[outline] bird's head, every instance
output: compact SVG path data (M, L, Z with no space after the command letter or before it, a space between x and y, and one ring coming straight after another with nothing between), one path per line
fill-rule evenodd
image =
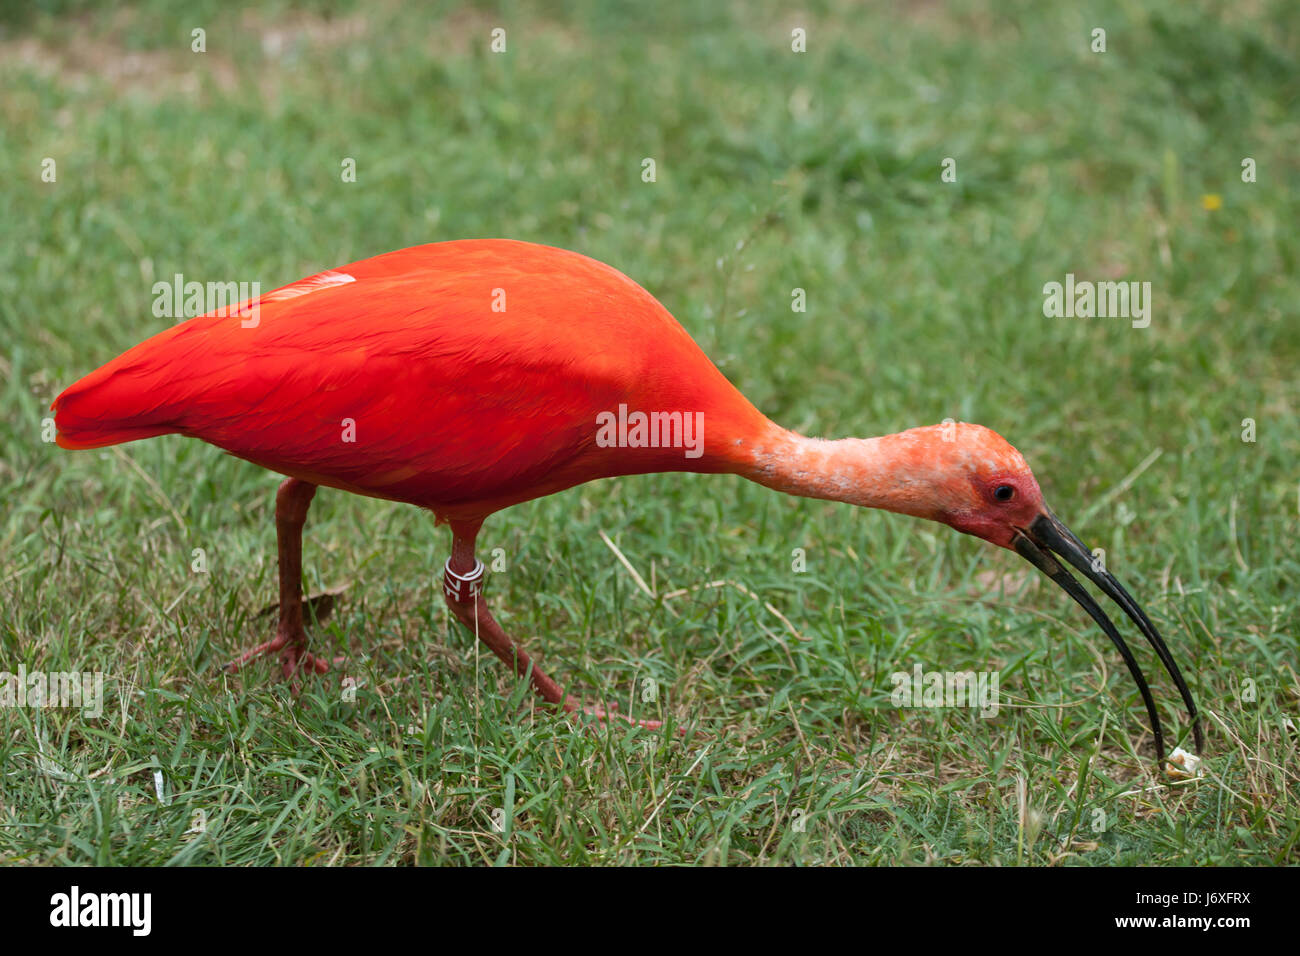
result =
M1058 556L1091 581L1124 612L1148 640L1177 686L1190 715L1198 751L1204 747L1194 700L1165 643L1141 607L1094 553L1045 505L1037 480L1021 454L996 432L979 425L949 422L870 440L881 444L872 453L875 462L888 462L888 474L876 473L879 497L862 503L934 520L1017 553L1043 572L1084 608L1115 645L1139 687L1153 727L1158 757L1163 766L1164 748L1157 712L1142 672L1113 623L1059 560Z
M914 429L879 439L886 458L894 463L890 484L891 510L928 518L1011 550L1019 533L1046 510L1039 485L1021 454L999 434L983 426L949 421L939 425Z

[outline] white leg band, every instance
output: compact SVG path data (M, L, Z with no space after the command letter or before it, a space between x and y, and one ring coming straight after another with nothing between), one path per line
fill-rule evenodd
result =
M462 575L452 570L450 557L445 564L443 587L448 600L454 601L459 603L475 599L481 594L481 587L485 572L485 567L481 561L476 560L474 569L467 574Z

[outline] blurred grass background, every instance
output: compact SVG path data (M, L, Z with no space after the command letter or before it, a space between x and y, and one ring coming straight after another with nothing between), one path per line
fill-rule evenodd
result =
M486 4L140 2L126 5L44 0L0 12L0 388L0 670L103 670L108 714L0 708L0 860L78 863L1297 863L1296 793L1297 433L1300 21L1291 2L1016 3ZM487 592L498 615L569 689L707 730L690 741L621 729L593 734L548 714L445 613L438 584L449 536L417 509L323 491L309 516L305 557L310 590L346 587L315 639L350 655L356 702L322 679L294 703L268 664L229 680L213 669L274 626L256 613L275 596L274 475L175 435L100 452L68 453L42 440L42 421L60 389L165 325L151 314L153 281L172 277L281 283L411 243L498 235L573 248L617 266L662 300L736 384L773 419L809 434L866 436L957 417L994 427L1025 452L1055 510L1097 547L1162 628L1207 714L1206 777L1157 787L1144 715L1124 667L1082 612L1011 557L936 526L826 503L785 499L738 479L656 475L584 486L494 517L479 540L506 560ZM889 707L890 673L920 662L928 670L998 670L1006 705L997 718ZM1143 331L1123 319L1044 319L1042 286L1065 277L1151 281L1154 321ZM1138 651L1170 726L1186 730L1174 690L1145 646ZM603 530L656 591L644 595L600 537ZM489 52L492 28L506 29L507 53ZM205 549L212 571L192 573L192 549ZM939 181L943 158L956 159L957 183ZM657 702L640 701L645 678L662 685ZM807 313L790 311L793 288L807 290ZM1093 28L1107 30L1106 53L1090 52ZM807 53L791 52L793 28L807 30ZM641 182L643 158L657 161L657 183ZM57 161L57 183L41 182L44 158ZM206 53L191 52L192 29L206 30Z

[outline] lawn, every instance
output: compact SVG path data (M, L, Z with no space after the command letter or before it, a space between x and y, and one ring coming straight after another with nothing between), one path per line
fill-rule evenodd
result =
M101 672L104 711L0 706L0 862L138 864L1279 864L1300 862L1297 669L1300 347L1300 26L1290 1L1147 3L570 3L275 3L253 12L211 0L111 4L42 1L0 15L0 391L0 672ZM349 686L317 677L294 699L269 662L229 678L218 666L274 629L276 476L179 435L81 453L50 443L49 403L65 386L176 320L155 315L154 283L174 277L281 285L323 269L419 242L501 235L571 248L612 264L653 292L759 409L806 435L869 436L952 419L987 424L1021 448L1055 511L1096 548L1161 627L1205 714L1203 776L1165 779L1135 686L1102 632L1017 556L918 520L783 496L735 477L656 475L593 483L495 515L479 540L496 563L486 594L499 618L570 690L668 721L669 731L589 727L551 714L446 611L439 583L451 536L419 509L321 489L307 522L307 590L334 595L312 627L314 645L348 657ZM1150 320L1045 316L1044 285L1065 280L1150 282ZM893 672L996 673L1000 712L892 706ZM1188 731L1175 689L1133 627L1113 611L1148 675L1169 732Z

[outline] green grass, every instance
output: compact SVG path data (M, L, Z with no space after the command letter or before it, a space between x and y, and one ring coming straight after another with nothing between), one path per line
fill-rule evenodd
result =
M276 4L260 13L149 0L117 13L90 3L43 3L0 20L0 335L0 495L0 669L103 671L105 717L55 709L0 709L0 861L128 864L663 863L1274 864L1299 862L1296 677L1300 196L1300 29L1289 3L932 4L722 4L506 3L478 12L385 3ZM418 509L322 490L308 518L308 589L346 588L313 639L349 655L357 700L319 679L294 702L267 663L226 679L214 667L268 634L275 585L272 475L179 436L77 454L42 441L42 421L60 389L166 324L151 315L151 283L173 275L279 284L365 256L420 242L491 234L568 246L615 265L653 291L758 407L785 425L817 435L873 435L953 417L992 426L1024 451L1056 512L1098 547L1164 631L1207 716L1206 776L1168 786L1155 779L1145 715L1120 660L1082 612L1014 556L913 519L782 497L733 477L649 476L588 485L493 517L479 541L506 561L487 591L500 618L571 689L706 731L692 739L620 728L594 732L550 715L447 614L437 585L450 536ZM890 707L890 672L924 668L998 671L1006 704L998 716ZM1043 318L1041 286L1067 274L1152 282L1154 321ZM1145 646L1138 651L1170 727L1187 730L1172 687ZM600 536L603 531L654 588L644 594ZM488 32L506 27L508 54L488 53ZM808 29L808 53L789 51L793 26ZM1107 53L1088 51L1093 26L1107 28ZM207 54L189 52L193 27L207 29ZM943 158L957 159L958 182L939 182ZM340 182L342 158L356 158L357 183ZM656 158L658 182L641 182L642 158ZM1242 157L1256 159L1258 182L1241 182ZM57 160L57 183L40 181L42 158ZM808 312L790 311L792 288L806 289ZM204 548L211 571L191 571L193 549ZM645 678L661 685L657 702L641 702ZM793 549L807 551L807 573L791 572Z

